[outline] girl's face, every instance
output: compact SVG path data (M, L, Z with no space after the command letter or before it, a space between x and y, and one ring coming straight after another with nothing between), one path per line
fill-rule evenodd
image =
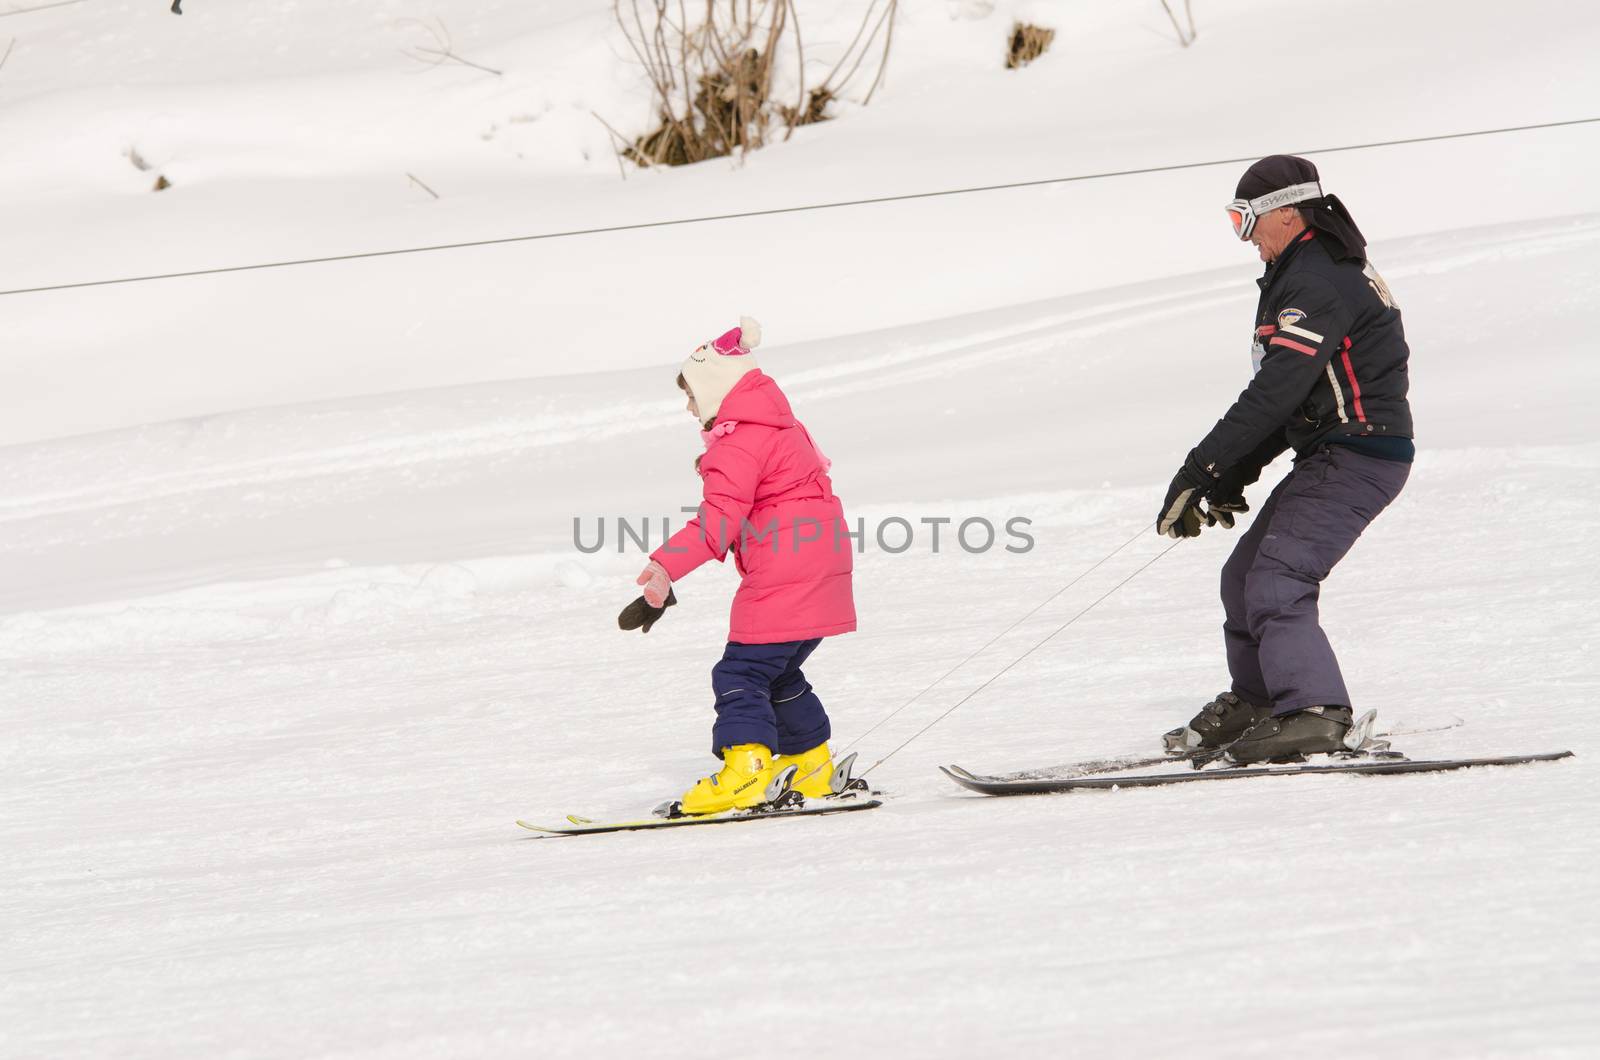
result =
M696 419L697 423L701 420L698 407L693 394L686 389L685 391L687 399L686 404L686 410Z

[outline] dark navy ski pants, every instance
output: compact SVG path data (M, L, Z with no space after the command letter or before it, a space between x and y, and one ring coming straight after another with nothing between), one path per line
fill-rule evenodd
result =
M717 718L713 728L713 753L720 757L723 748L745 744L762 744L778 754L799 754L824 742L832 735L829 720L821 702L802 673L801 666L821 642L820 638L801 641L766 644L727 643L723 658L713 667L712 678Z
M1315 705L1352 706L1334 651L1319 624L1318 602L1321 583L1368 526L1401 491L1410 473L1410 463L1383 460L1335 443L1298 460L1292 471L1274 490L1222 569L1221 594L1225 612L1224 637L1233 691L1254 703L1272 704L1275 714L1284 714Z

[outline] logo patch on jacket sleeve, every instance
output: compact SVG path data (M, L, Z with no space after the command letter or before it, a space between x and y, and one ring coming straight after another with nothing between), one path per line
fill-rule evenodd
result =
M1307 318L1307 314L1303 311L1296 308L1291 308L1281 311L1278 315L1277 319L1279 327L1289 327L1299 323Z

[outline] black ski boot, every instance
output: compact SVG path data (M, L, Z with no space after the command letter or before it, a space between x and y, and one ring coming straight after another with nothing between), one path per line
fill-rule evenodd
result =
M1347 707L1314 706L1290 714L1268 717L1259 721L1227 748L1226 757L1236 764L1247 764L1296 759L1307 755L1348 750L1345 739L1352 726L1352 711Z
M1260 720L1270 717L1271 706L1261 706L1244 699L1231 690L1220 694L1203 708L1186 726L1169 731L1163 735L1164 748L1168 753L1179 754L1222 747L1241 736Z

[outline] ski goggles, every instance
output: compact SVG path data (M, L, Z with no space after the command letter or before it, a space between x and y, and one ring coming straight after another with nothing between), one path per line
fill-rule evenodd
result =
M1248 240L1259 218L1272 210L1297 203L1321 198L1323 193L1319 182L1310 182L1290 186L1251 200L1237 199L1230 203L1226 208L1236 234L1240 240Z

